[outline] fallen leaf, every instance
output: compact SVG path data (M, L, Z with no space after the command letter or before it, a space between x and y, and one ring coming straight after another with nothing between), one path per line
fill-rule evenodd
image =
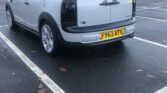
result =
M63 72L67 72L67 65L63 64L63 65L59 67L59 70Z
M13 75L15 75L14 71L12 74Z
M136 72L143 72L145 70L140 69L137 69Z
M64 67L59 67L59 70L63 72L67 72L67 69L63 68Z
M145 75L149 78L154 78L156 77L150 74Z
M38 93L46 93L46 92L42 84L41 83L38 87Z

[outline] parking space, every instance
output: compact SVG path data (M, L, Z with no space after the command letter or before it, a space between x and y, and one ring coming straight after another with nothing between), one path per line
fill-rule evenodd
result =
M144 39L143 40L131 39L125 40L121 43L116 43L105 45L91 47L69 48L65 48L61 56L57 57L50 57L45 54L41 46L39 38L21 28L12 31L8 28L7 23L5 18L5 14L4 10L0 10L0 32L4 35L10 40L29 58L57 84L61 88L67 93L153 93L158 90L166 86L167 86L167 57L166 59L167 51L167 13L167 5L166 7L167 0L160 1L156 0L138 0L137 7L137 16L136 32L135 37ZM24 85L21 89L19 88L20 84L13 83L13 88L19 89L15 92L11 92L12 93L17 93L25 89L26 93L36 93L37 86L41 83L37 78L33 72L28 69L15 54L11 54L10 51L8 52L1 51L2 48L8 50L7 45L0 38L0 64L1 68L0 73L3 77L0 76L0 81L8 81L12 76L16 74L21 79L13 80L9 80L11 81L6 83L9 84L12 82L19 82ZM3 82L0 86L0 90L3 89L4 91L9 90L7 86L10 85L2 86L7 82ZM26 73L26 78L23 78L22 74ZM145 40L150 41L150 43L143 41ZM152 42L159 44L161 44L160 46L153 43ZM9 73L9 75L3 72L2 71ZM27 87L29 88L28 91L26 91ZM7 60L6 58L2 56L7 56ZM10 93L10 92L2 92L5 93ZM3 61L7 61L4 64ZM15 60L14 62L10 60ZM166 47L162 47L162 45Z
M5 43L1 38L0 41L0 87L1 93L36 93L41 89L38 89L39 84L44 86L41 88L49 93L50 93L50 90L46 87L45 86L40 80L40 79L36 77L34 73L27 67L25 65L20 59Z
M144 18L140 18L139 16L138 21L138 22L136 26L137 27L136 32L136 36L146 39L150 40L163 44L167 45L167 39L166 37L167 33L166 28L167 30L167 22L154 20L155 19Z
M165 73L167 64L166 61L166 55L167 51L163 48L155 46L135 40L128 40L124 41L123 46L119 44L108 46L103 46L94 48L78 49L67 49L62 57L56 58L51 58L46 55L41 48L40 43L33 43L35 42L39 42L39 39L30 34L23 32L11 33L8 37L13 41L15 41L15 44L31 59L42 69L61 87L68 93L79 93L77 92L83 93L87 92L94 93L99 93L103 92L106 93L109 91L116 93L122 92L129 93L152 93L157 90L166 85L166 78L167 74ZM3 30L6 35L8 31ZM26 42L26 44L22 43ZM22 39L22 41L19 40Z
M167 33L166 28L167 30L166 24L167 26L167 12L166 14L167 9L166 0L160 1L154 0L150 0L144 1L140 0L139 2L138 0L137 6L138 4L137 13L137 22L138 20L136 27L137 27L136 32L136 36L153 41L163 44L167 45L167 39L166 37Z
M137 0L137 9L146 8L144 9L153 8L166 6L166 2L167 0L160 1L154 0L146 0L148 1L144 0Z

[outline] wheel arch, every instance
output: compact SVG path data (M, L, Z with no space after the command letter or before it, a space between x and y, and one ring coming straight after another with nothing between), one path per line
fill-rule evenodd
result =
M59 28L58 27L58 26L55 20L49 13L43 12L42 14L41 12L38 22L38 29L41 34L40 30L41 32L41 26L44 21L50 22L52 25L56 30L55 33L56 31L57 38L59 41L63 39L62 36L62 35Z
M51 23L58 28L57 24L54 18L49 14L45 12L44 12L40 14L38 21L38 28L40 32L40 28L44 20L45 21L50 22Z

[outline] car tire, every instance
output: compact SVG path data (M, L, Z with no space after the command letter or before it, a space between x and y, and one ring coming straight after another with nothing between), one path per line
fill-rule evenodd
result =
M18 26L15 21L13 14L10 8L8 6L6 9L7 18L8 24L11 29L16 29Z
M40 30L41 42L44 49L46 53L50 56L58 56L60 53L60 46L58 42L56 31L57 30L56 26L55 26L49 22L48 21L44 21L44 23L43 21L40 27Z

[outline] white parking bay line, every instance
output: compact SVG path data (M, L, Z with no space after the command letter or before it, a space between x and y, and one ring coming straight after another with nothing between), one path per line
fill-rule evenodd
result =
M155 92L156 93L167 93L167 87L165 87Z
M148 17L141 16L137 16L135 17L141 18L154 20L163 22L167 22L167 20L160 19L156 18Z
M153 9L154 10L159 9L163 7L166 7L166 5L159 5L161 6L153 7L137 7L141 9L137 9L137 11L146 10Z
M62 89L48 76L36 65L35 65L33 61L28 58L20 49L7 38L4 34L0 32L0 38L13 50L22 61L23 62L41 79L41 81L45 82L43 83L45 84L50 88L53 93L65 93L63 89Z
M10 26L8 25L0 25L0 28Z
M134 37L134 39L147 43L157 46L162 47L167 49L167 45L162 44L152 41L141 38L137 37ZM167 93L167 92L166 91L166 93Z

